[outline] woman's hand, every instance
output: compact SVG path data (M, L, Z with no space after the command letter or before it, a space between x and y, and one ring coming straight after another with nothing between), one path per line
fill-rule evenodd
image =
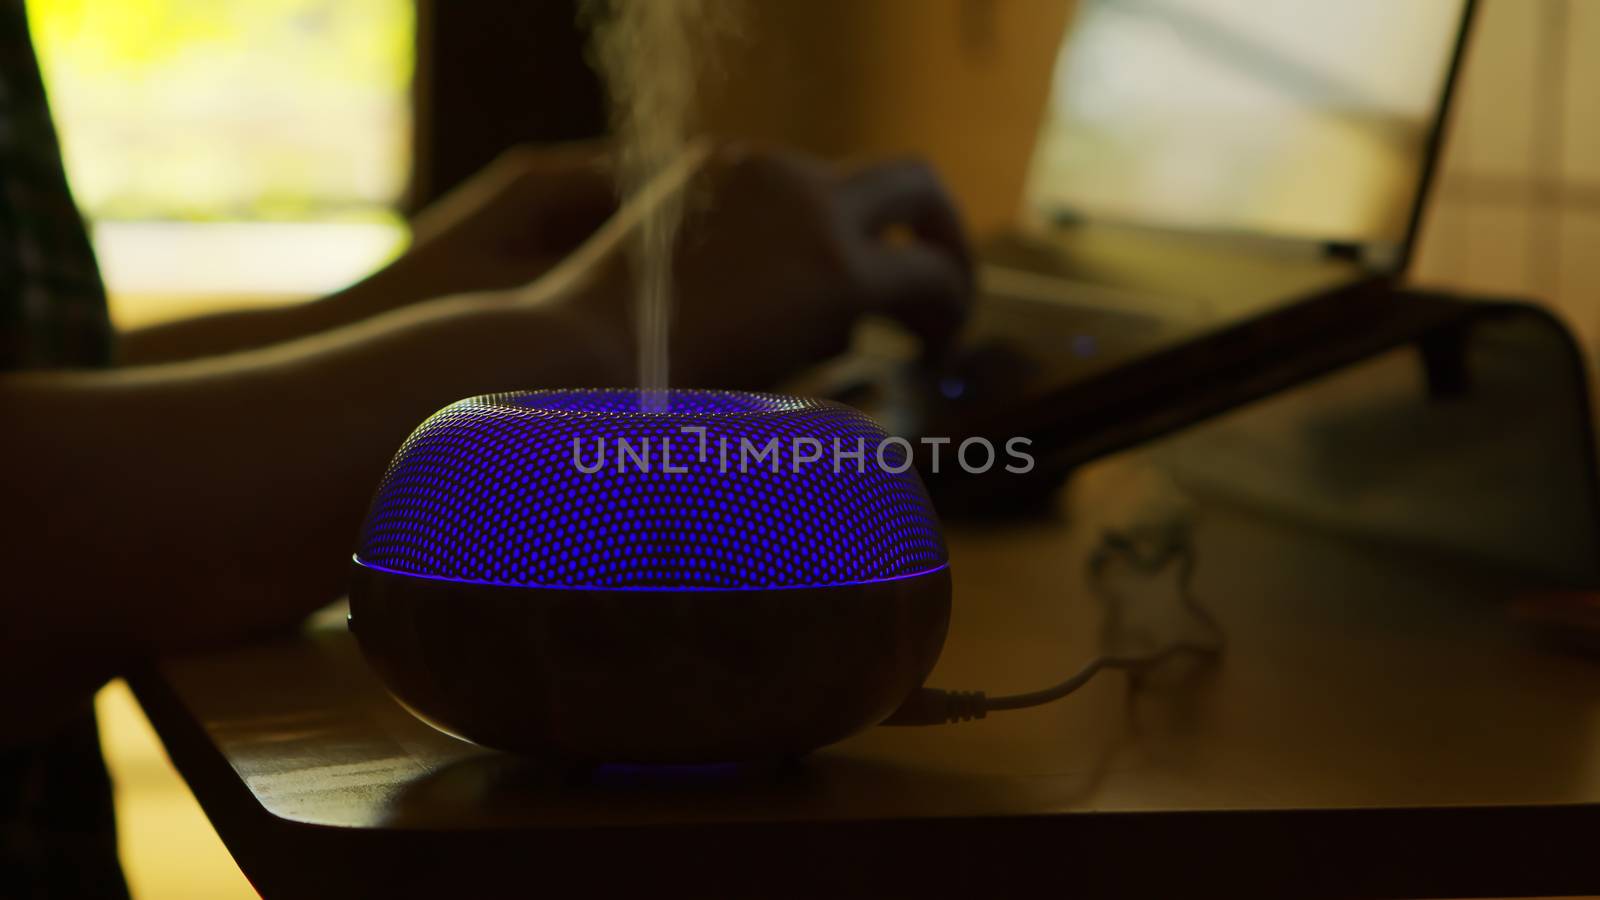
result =
M935 346L948 340L964 319L973 286L971 258L957 211L932 170L918 161L901 161L842 171L796 153L726 148L710 153L692 181L684 225L677 244L670 334L672 386L762 386L846 348L853 324L865 313L888 314ZM628 229L608 226L575 256L600 289L561 293L569 314L586 318L627 347L636 346L634 293ZM619 213L618 220L638 218L632 209Z

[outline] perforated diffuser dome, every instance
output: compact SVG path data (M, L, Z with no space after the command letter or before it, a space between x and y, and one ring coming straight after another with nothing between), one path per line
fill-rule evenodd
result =
M775 395L690 390L646 396L661 411L641 409L639 392L586 390L502 394L466 399L433 414L404 442L379 486L361 534L351 573L349 626L376 673L407 709L444 731L485 745L565 761L688 763L770 758L806 752L882 721L920 685L939 657L950 616L951 577L937 521L907 455L911 449L847 406Z
M817 587L902 578L940 569L947 560L937 521L901 441L889 439L871 419L842 405L771 394L679 390L661 395L665 411L644 411L637 391L584 390L511 393L469 398L445 408L426 420L399 449L372 503L356 552L359 565L397 574L507 586L608 589L729 589Z

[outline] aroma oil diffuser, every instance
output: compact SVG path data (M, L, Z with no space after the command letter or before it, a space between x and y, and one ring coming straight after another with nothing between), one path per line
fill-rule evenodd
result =
M881 722L922 683L941 651L951 606L947 557L937 520L902 442L891 439L868 417L838 404L767 394L685 390L644 396L662 409L647 409L637 391L581 390L502 394L465 399L432 415L402 444L372 502L354 559L350 625L365 655L396 697L415 714L441 730L493 748L592 762L693 763L771 758L803 753Z

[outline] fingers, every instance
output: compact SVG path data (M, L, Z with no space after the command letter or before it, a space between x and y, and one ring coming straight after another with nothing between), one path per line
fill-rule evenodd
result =
M870 310L890 315L923 338L930 351L939 353L964 322L973 287L972 255L958 212L933 170L925 164L913 161L899 161L868 167L849 174L837 183L836 198L847 227L864 241L858 260ZM894 240L898 234L907 232L913 240Z
M921 338L929 353L942 353L965 320L971 293L971 271L943 250L927 244L886 244L873 248L859 264L868 310L890 316Z
M859 222L869 236L882 237L898 227L905 227L918 239L941 249L970 272L972 256L963 225L953 202L933 169L925 163L914 160L901 160L865 167L845 176L838 184L839 201L847 214Z

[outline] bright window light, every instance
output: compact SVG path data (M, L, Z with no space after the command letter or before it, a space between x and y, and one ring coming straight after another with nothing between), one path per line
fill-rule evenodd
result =
M408 173L414 7L407 0L29 0L30 19L76 199L94 225L94 238L118 321L125 326L226 306L291 300L335 290L387 261L405 242L404 226L395 209Z

